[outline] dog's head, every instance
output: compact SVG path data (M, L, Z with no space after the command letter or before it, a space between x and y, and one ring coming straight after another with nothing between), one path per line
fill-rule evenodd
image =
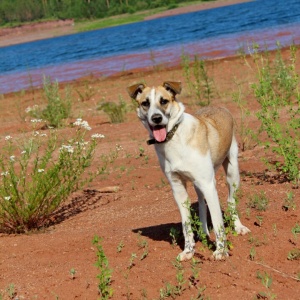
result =
M149 88L142 83L131 86L127 88L130 97L136 100L138 105L137 113L142 122L152 137L154 137L156 141L163 142L166 138L167 132L170 131L180 118L184 110L183 104L176 100L176 95L181 93L181 82L171 82L167 81L160 86Z

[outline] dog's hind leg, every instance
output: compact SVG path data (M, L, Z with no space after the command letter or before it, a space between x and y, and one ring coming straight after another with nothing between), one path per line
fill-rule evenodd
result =
M237 212L236 207L236 202L234 197L239 185L240 180L238 162L238 145L234 137L228 154L228 155L224 161L223 165L226 175L227 183L229 192L228 197L228 206L234 221L235 231L239 234L243 235L249 233L250 231L246 226L242 225Z
M207 207L203 194L200 189L196 186L194 186L196 192L198 197L199 213L199 217L202 227L203 233L204 233L208 236L209 236L209 232L207 224Z
M169 180L173 193L174 197L179 209L181 216L182 222L182 226L185 242L184 250L177 256L180 261L188 260L192 258L194 254L194 248L195 244L192 231L191 224L190 204L188 196L186 189L186 184L180 177L172 175Z

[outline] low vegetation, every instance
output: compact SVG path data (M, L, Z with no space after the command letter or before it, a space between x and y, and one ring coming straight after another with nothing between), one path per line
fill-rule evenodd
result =
M163 10L174 8L181 4L191 3L191 1L181 0L158 0L154 1L148 0L143 1L135 0L95 0L91 1L73 0L63 0L59 1L55 0L17 0L13 1L9 0L2 0L0 3L0 25L17 24L28 22L53 19L63 19L90 20L99 19L112 16L124 14L132 14L139 11L161 8ZM140 21L139 16L137 16L132 21ZM106 25L115 25L111 19L111 23ZM125 23L129 22L127 17ZM120 25L119 20L117 25Z

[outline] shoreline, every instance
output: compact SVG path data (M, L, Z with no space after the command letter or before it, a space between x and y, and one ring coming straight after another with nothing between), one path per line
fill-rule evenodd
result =
M57 21L48 21L42 22L23 25L17 27L9 28L0 28L0 48L19 44L56 37L72 34L76 34L77 32L74 27L74 20L59 20ZM182 14L204 10L227 6L251 1L253 0L218 0L210 2L203 2L186 6L176 8L145 17L145 21L154 19L159 18L172 16Z

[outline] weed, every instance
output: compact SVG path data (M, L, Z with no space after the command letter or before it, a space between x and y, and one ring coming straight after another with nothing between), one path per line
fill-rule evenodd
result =
M47 121L49 127L61 127L63 124L63 120L69 117L71 112L71 100L70 92L68 88L65 91L65 96L64 98L60 96L58 82L53 82L48 78L44 78L43 88L44 92L47 102L47 108L41 109L37 106L30 110L27 110L31 116L37 119L42 119Z
M120 253L125 246L123 242L124 241L120 241L119 245L117 247L117 252Z
M180 231L173 227L170 229L170 233L169 235L171 236L172 240L172 244L173 248L175 246L177 246L180 235Z
M76 270L73 268L71 268L69 272L71 276L71 279L74 280L75 278Z
M264 56L259 57L258 52L259 45L254 48L253 57L257 67L258 75L258 83L253 84L252 87L257 101L260 105L260 109L257 113L257 117L261 122L260 132L265 132L270 140L261 143L265 146L266 153L270 150L275 154L278 160L273 167L266 159L265 161L268 166L286 174L289 180L297 184L300 179L300 147L299 143L300 139L300 124L299 120L300 108L299 76L296 72L295 66L296 60L296 48L293 44L290 48L290 58L289 63L284 62L280 49L280 44L278 43L278 48L276 58L273 62L270 59L268 53Z
M84 90L81 92L80 90L76 90L77 94L78 94L79 98L80 101L83 102L90 100L96 93L95 89L91 86L90 87L89 82L86 81L84 84Z
M95 265L99 271L99 273L97 277L99 281L98 285L98 289L101 297L100 299L103 300L110 299L113 295L113 290L110 285L111 285L112 270L109 267L108 259L107 258L104 252L102 245L101 246L102 239L97 236L94 236L92 243L92 244L96 246L97 250L96 254L97 256L97 260L95 264Z
M282 205L283 210L287 211L288 210L290 209L295 210L296 208L296 206L294 194L293 192L287 192L286 197L284 200L283 207Z
M261 216L256 216L256 218L258 222L255 222L256 225L260 227L262 226L263 221L263 217Z
M25 140L17 140L10 136L5 136L5 145L1 151L0 160L0 179L1 183L0 190L0 231L20 233L39 228L48 225L51 215L66 198L73 192L79 189L85 184L93 179L99 173L89 174L85 174L85 171L91 164L98 141L97 135L93 135L89 142L84 139L87 132L87 123L79 121L74 137L64 141L59 141L58 132L54 129L42 134L36 131L25 137Z
M300 260L300 249L296 248L290 251L289 252L287 256L287 259L290 260Z
M249 257L251 261L254 261L256 254L256 250L253 246L252 248L251 246L250 253Z
M138 233L138 247L141 249L143 249L143 252L140 258L140 260L141 260L145 259L148 255L149 251L148 242L144 239L143 239L141 235L142 233L140 230Z
M244 151L248 149L252 149L256 145L255 141L257 138L253 131L249 128L249 123L247 120L251 114L249 109L247 109L246 105L246 101L244 100L242 94L243 96L241 85L239 82L238 84L235 78L235 83L238 87L238 91L233 93L232 96L233 101L236 103L239 109L240 115L239 126L237 126L241 142L240 143L240 147L241 151Z
M259 194L255 194L251 195L248 203L247 204L248 207L255 209L259 211L266 211L267 207L268 207L269 201L266 196L266 195L263 191Z
M273 280L271 276L266 272L261 273L259 270L257 273L257 278L261 280L261 282L266 288L270 288L272 284Z
M111 102L103 102L105 101L100 102L100 103L97 109L102 111L108 115L110 119L111 123L124 123L126 114L130 109L124 100L123 100L120 95L119 99L119 103Z
M300 224L296 223L294 227L291 229L293 230L291 230L296 240L297 238L300 233Z
M135 265L134 261L137 257L136 253L132 253L130 258L128 268L129 270L133 268Z
M6 289L9 299L13 299L15 298L17 294L15 288L15 286L12 282L11 285L10 283Z
M211 79L208 75L208 72L204 61L200 59L197 55L194 56L194 60L192 64L192 72L191 69L191 64L190 59L187 55L183 54L181 58L184 74L189 90L189 96L195 96L197 101L197 105L205 106L211 104L214 89L213 88L213 83Z

